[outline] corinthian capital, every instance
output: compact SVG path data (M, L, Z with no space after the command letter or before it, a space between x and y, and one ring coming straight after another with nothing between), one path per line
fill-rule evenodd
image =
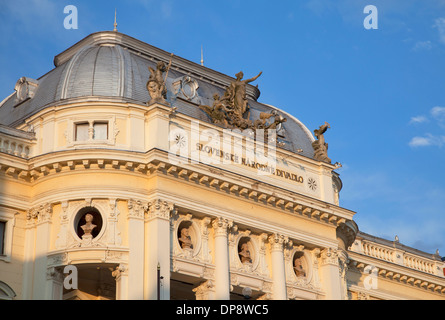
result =
M274 233L273 235L269 236L268 241L269 239L269 243L271 246L271 250L274 251L281 251L284 249L284 245L288 243L289 241L288 237L284 236L280 234Z
M128 202L128 209L129 209L128 213L128 217L130 218L134 218L143 219L144 217L144 207L141 201L139 200L129 199Z
M322 251L320 256L321 260L321 265L324 265L329 264L338 266L339 264L339 258L337 250L332 248L327 248Z
M153 201L149 202L147 207L148 215L148 219L161 218L161 219L170 220L170 215L174 208L174 204L162 200L158 198Z
M27 213L27 219L30 220L36 220L36 222L47 222L51 220L52 216L52 205L49 203L47 203L30 209Z
M213 220L212 225L215 231L215 236L227 236L228 234L228 229L232 226L232 222L227 219L220 217Z

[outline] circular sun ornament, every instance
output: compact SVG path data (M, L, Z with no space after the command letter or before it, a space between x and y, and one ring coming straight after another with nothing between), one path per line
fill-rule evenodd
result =
M308 185L311 190L315 191L317 189L317 185L316 181L313 178L309 178L308 181Z
M183 148L186 144L186 140L184 136L180 134L177 134L175 137L175 142L179 148Z

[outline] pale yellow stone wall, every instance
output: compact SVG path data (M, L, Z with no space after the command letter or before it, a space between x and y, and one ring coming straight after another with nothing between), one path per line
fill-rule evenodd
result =
M24 259L25 232L26 222L26 213L22 211L12 210L11 208L7 208L0 206L0 212L12 212L14 215L14 224L12 240L12 245L11 256L6 260L0 259L0 281L4 282L12 288L16 295L15 299L21 299L22 285L22 270Z

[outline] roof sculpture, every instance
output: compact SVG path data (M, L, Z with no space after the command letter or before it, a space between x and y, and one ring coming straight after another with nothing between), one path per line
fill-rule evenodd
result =
M26 119L46 108L68 104L80 99L95 99L99 97L107 101L128 102L147 105L147 101L156 100L163 101L175 107L177 112L185 114L200 121L212 123L226 128L257 129L277 129L277 145L286 150L317 160L331 162L314 156L313 144L315 140L308 128L296 118L283 110L257 101L260 94L258 87L250 84L261 76L261 72L253 78L243 79L244 75L241 71L233 78L201 65L176 56L172 62L172 54L116 31L107 31L93 33L58 55L54 59L55 68L36 80L24 77L18 82L16 91L0 103L0 123L12 127L22 125Z

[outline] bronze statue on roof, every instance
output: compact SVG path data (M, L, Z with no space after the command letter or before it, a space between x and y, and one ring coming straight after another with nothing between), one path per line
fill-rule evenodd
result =
M327 156L328 145L325 141L324 134L330 126L329 123L325 122L325 124L314 130L314 133L318 140L314 141L312 144L314 151L314 158L319 161L322 161L327 163L331 163L331 159Z
M244 75L242 71L236 74L236 78L226 89L222 98L217 94L214 95L213 107L202 105L200 107L211 119L213 123L220 125L226 128L237 129L274 129L278 130L281 128L281 124L287 120L281 116L274 110L270 113L261 113L260 118L254 121L250 120L250 112L246 92L246 85L254 81L261 76L262 72L250 79L242 80Z
M149 93L151 100L147 103L157 102L166 103L167 96L166 79L167 79L169 70L170 70L173 56L172 53L170 61L167 67L164 62L160 61L157 63L156 70L149 66L150 75L146 86ZM166 77L163 76L166 71Z

